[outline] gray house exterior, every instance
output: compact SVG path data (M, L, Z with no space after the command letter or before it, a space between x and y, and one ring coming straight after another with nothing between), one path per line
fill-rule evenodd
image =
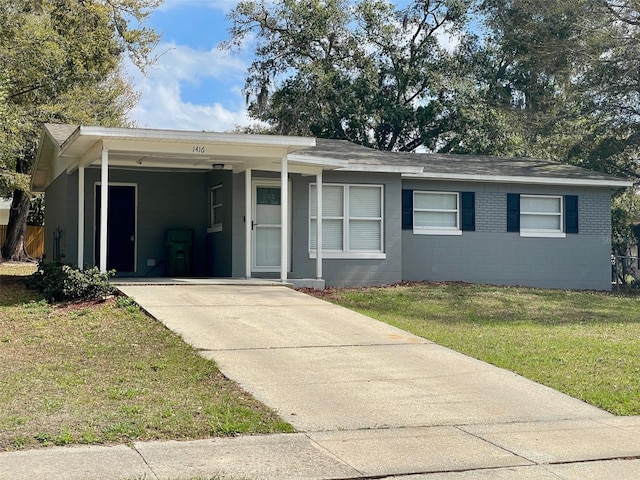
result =
M119 277L197 276L201 277L274 278L300 285L341 286L388 284L403 281L455 281L557 288L609 290L611 286L610 207L612 189L630 187L631 181L545 160L388 152L380 152L344 141L307 138L57 125L45 125L32 182L32 190L46 192L45 244L46 260L116 270Z

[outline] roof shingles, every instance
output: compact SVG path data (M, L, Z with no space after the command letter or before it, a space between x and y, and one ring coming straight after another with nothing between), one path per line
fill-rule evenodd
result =
M352 165L381 165L422 167L426 174L474 177L523 177L610 181L625 180L614 176L548 160L532 158L523 158L444 154L397 152L382 151L354 144L345 140L317 139L317 146L301 151L298 155L308 155L316 157L325 157L346 161Z

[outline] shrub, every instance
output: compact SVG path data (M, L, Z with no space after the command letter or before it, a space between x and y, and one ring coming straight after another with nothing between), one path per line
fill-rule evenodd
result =
M114 293L115 289L109 282L109 278L114 275L116 271L102 272L96 267L80 270L75 267L57 262L48 263L40 262L37 271L28 278L28 287L40 291L49 302L81 299L88 300L99 299Z

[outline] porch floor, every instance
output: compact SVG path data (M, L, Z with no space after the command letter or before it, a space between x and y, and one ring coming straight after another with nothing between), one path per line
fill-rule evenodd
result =
M274 286L303 287L323 289L326 286L324 280L308 279L290 279L285 284L278 279L250 278L252 279L238 278L179 278L157 277L120 277L111 279L111 283L116 286L139 285L231 285L254 286Z

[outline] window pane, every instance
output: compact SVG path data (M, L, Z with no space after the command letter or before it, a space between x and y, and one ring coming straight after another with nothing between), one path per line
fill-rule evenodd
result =
M342 186L328 185L323 185L322 191L323 195L323 216L328 217L326 216L343 217L343 206L344 202L343 197L344 188ZM310 185L310 212L311 216L317 216L316 201L316 185Z
M561 213L561 199L557 197L531 197L521 196L521 212L532 213L536 212L543 213Z
M350 217L366 217L381 218L381 189L378 187L357 187L353 186L349 188L349 213Z
M330 250L336 250L340 251L343 250L343 224L342 220L325 220L323 222L323 251ZM316 221L312 219L310 223L310 232L309 245L311 250L316 250L317 246L316 241Z
M310 194L309 198L310 212L310 216L313 217L317 215L316 189L316 185L310 185ZM323 188L323 192L324 194L324 190Z
M217 205L222 204L222 189L221 187L219 188L215 188L211 190L211 196L212 200L211 201L212 205Z
M217 207L212 210L212 225L220 224L222 221L222 207Z
M457 210L457 201L458 195L454 193L436 193L414 192L414 208L421 209L452 210Z
M561 231L561 220L559 215L531 215L521 214L521 229L526 230L546 230Z
M331 217L332 216L342 217L344 213L344 188L341 186L332 186L323 186L323 216Z
M373 221L369 220L351 220L349 223L349 242L351 251L381 251L381 234L380 221L378 220Z
M414 227L439 228L457 228L457 213L453 212L414 212Z
M343 250L343 224L342 220L323 220L323 250Z

